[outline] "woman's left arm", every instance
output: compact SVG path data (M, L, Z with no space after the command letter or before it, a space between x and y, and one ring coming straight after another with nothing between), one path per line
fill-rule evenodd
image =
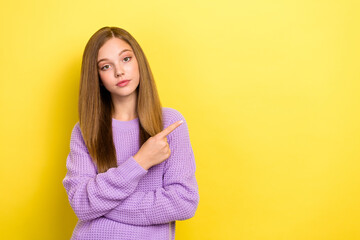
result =
M198 186L195 175L196 168L194 154L191 146L187 124L184 118L180 113L176 111L177 118L173 122L183 119L184 121L180 126L167 136L171 153L170 157L166 161L164 166L163 187L152 191L147 192L135 191L125 199L121 201L119 205L103 216L105 217L123 223L135 225L148 225L168 223L177 220L183 220L188 219L194 216L198 206L199 198Z

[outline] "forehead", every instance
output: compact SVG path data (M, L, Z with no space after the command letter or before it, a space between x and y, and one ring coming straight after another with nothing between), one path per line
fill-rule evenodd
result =
M117 38L112 38L108 40L107 40L99 50L98 53L98 60L104 57L118 56L117 55L118 53L125 49L130 49L132 52L132 49L130 45L128 43L121 39Z

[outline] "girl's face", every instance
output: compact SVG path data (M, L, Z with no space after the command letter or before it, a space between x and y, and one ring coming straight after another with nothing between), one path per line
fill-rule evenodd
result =
M130 45L123 40L116 38L111 38L99 49L97 62L98 66L98 71L101 81L106 89L110 92L112 97L119 98L126 97L136 93L136 89L139 84L139 74L138 63L134 53ZM123 86L118 85L120 81L124 80L130 80L127 85Z

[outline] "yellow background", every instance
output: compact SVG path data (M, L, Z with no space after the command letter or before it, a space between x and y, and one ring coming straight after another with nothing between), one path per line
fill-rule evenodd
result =
M197 165L196 176L199 184L200 202L194 218L176 223L176 239L217 240L229 239L306 240L360 239L360 96L360 25L360 1L291 0L151 1L69 1L22 1L1 1L0 8L1 45L0 98L0 153L1 157L0 178L0 239L69 239L77 220L69 204L62 182L66 172L65 163L69 148L71 130L77 120L77 107L81 59L85 44L94 32L104 26L117 26L126 29L138 40L148 58L154 74L163 106L178 109L187 120Z

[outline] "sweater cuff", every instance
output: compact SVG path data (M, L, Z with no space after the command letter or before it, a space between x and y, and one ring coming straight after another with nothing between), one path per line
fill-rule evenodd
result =
M125 180L131 179L135 180L139 180L149 171L145 169L131 156L132 157L130 157L118 167L119 173Z

